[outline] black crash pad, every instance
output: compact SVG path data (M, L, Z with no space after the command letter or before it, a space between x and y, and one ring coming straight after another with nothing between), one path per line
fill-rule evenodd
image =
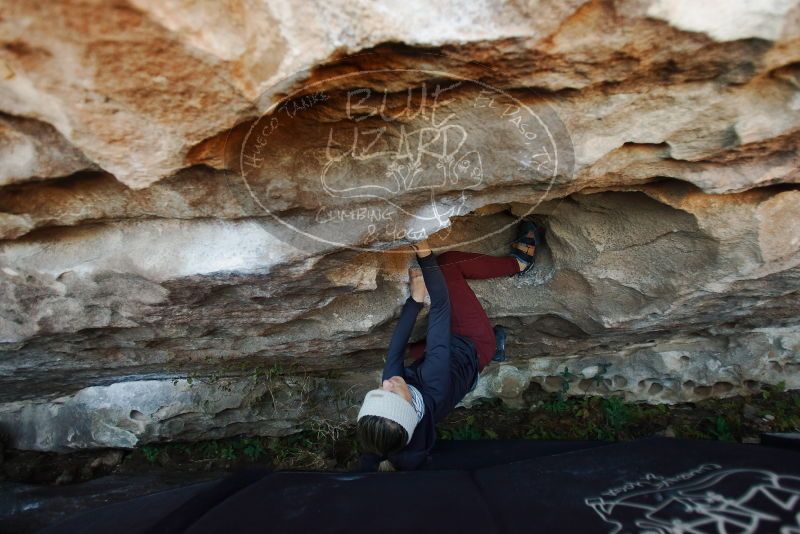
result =
M391 473L243 472L198 491L178 506L162 512L163 516L146 527L134 517L141 512L141 498L114 505L114 514L102 509L84 513L43 532L52 533L215 532L511 532L610 532L706 532L711 533L800 532L800 455L795 451L762 446L660 438L600 446L541 442L530 442L527 458L524 444L508 443L508 461L502 462L503 442L454 442L439 451L426 471ZM466 469L451 469L457 465L468 465Z
M531 532L530 524L541 532L640 532L776 533L789 524L785 532L800 532L800 453L763 446L661 438L622 443L600 449L583 451L530 461L524 461L478 470L475 478L496 518L501 532Z

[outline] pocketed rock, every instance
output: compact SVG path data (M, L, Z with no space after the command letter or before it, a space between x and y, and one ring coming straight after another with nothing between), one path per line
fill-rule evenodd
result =
M673 403L701 400L714 391L718 397L753 394L751 383L772 384L783 381L788 389L800 389L800 378L795 371L800 364L800 337L794 328L773 328L742 332L717 333L714 337L673 338L660 342L655 340L629 346L617 353L604 353L600 351L557 359L539 357L518 364L510 363L485 371L475 389L463 400L466 407L483 397L499 397L513 407L522 401L521 394L533 382L545 392L562 392L574 395L622 395L626 401ZM568 372L583 366L602 366L606 371L583 381ZM509 375L514 377L516 395L510 395L511 390L507 387Z

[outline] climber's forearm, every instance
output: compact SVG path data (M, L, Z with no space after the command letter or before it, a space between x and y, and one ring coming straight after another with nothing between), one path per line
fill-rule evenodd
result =
M406 348L409 338L419 312L424 304L415 301L409 297L404 304L399 320L395 328L389 347L387 358L384 367L382 380L388 379L394 376L403 376L403 361Z
M417 256L418 263L421 268L427 291L430 296L431 304L431 314L436 308L445 307L449 310L449 297L445 280L443 274L435 256L431 253L423 257Z

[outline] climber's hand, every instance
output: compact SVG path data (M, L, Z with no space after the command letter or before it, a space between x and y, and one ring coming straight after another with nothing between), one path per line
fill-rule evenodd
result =
M411 245L415 252L417 256L421 258L429 255L432 253L429 245L426 239L422 241L418 242Z
M417 268L409 268L409 283L411 298L418 303L422 303L427 295L427 291L421 269Z

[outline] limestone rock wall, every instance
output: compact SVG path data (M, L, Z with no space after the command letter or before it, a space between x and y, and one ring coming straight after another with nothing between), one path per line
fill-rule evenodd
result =
M305 425L335 425L354 417L362 394L376 384L393 323L406 294L407 242L429 234L436 247L504 254L520 217L533 215L549 228L536 268L524 277L471 283L494 323L508 328L510 361L490 366L464 404L489 395L519 406L527 389L622 396L648 402L677 402L756 391L764 382L800 386L800 3L788 0L689 3L673 0L534 2L444 2L434 6L365 2L92 2L5 1L0 30L0 425L16 447L49 450L110 446L129 447L152 441L213 438L245 433L282 435ZM417 160L400 158L411 139L416 142Z

